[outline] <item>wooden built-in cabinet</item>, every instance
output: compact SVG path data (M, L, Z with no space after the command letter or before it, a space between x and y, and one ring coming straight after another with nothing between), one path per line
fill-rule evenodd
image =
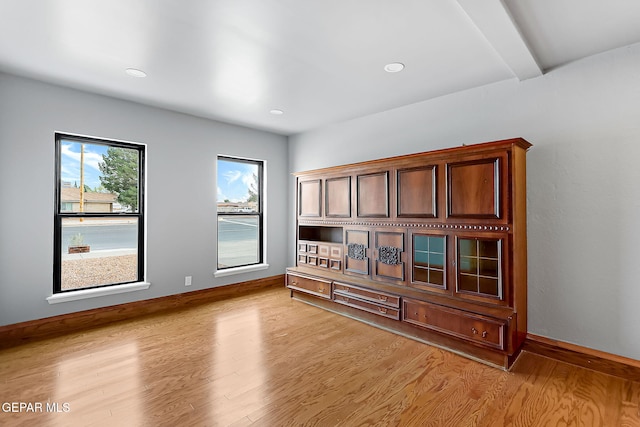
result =
M526 173L526 152L532 144L518 138L396 157L305 172L296 173L297 215L296 266L287 269L287 284L294 298L439 346L506 369L510 367L519 353L527 332Z

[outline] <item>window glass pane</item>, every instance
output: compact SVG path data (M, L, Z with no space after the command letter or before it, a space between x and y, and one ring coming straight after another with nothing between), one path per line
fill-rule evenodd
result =
M259 216L253 215L218 215L218 269L260 263L260 235Z
M417 265L427 266L428 264L428 253L426 252L416 251L414 254L414 264Z
M459 239L459 254L462 256L477 256L477 243L475 239Z
M139 150L63 139L60 142L60 211L66 213L101 213L138 212L139 208Z
M479 274L485 276L498 277L498 260L480 259L479 264Z
M460 256L459 266L459 270L462 272L472 274L477 274L477 258L461 257Z
M428 246L429 241L429 237L427 236L415 235L414 238L414 249L417 251L428 251L429 249L429 244Z
M431 237L429 238L429 242L430 250L431 252L444 253L444 237Z
M477 276L462 274L458 277L460 278L459 288L463 291L478 292L477 281Z
M496 296L499 296L498 279L492 279L480 277L479 280L479 292L485 294Z
M498 259L498 241L494 240L478 240L479 252L479 256L481 257L494 258Z
M414 278L413 276L414 281L424 282L428 282L428 269L416 267L414 267Z
M442 268L444 264L444 254L432 253L429 256L429 265L432 267L438 267Z
M430 283L443 286L444 284L444 272L439 270L430 269L429 272L429 283Z
M259 200L259 168L256 162L226 160L219 157L217 164L217 203L218 213L256 213L260 211Z
M61 258L61 291L121 283L138 281L138 219L133 217L121 218L105 217L93 218L62 218Z

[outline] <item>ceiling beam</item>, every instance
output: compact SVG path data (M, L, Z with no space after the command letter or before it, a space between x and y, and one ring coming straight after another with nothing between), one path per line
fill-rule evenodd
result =
M534 55L527 45L526 41L520 32L508 9L502 0L456 0L473 23L484 36L519 80L524 80L541 76L543 72Z

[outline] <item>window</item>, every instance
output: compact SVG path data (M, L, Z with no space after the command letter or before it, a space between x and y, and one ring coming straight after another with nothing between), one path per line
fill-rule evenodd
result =
M70 291L144 281L144 166L145 146L143 145L61 134L56 134L56 169L54 231L54 293L62 293Z
M263 189L263 162L259 161L219 156L217 160L217 225L218 231L217 254L217 269L221 270L259 264L263 264L263 208L264 204Z

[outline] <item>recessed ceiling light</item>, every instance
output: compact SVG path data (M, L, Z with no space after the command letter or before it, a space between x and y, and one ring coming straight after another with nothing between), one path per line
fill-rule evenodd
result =
M390 63L386 65L385 65L384 69L386 72L393 73L399 72L403 70L405 66L404 65L404 64L397 62L393 62L395 63Z
M270 114L275 115L283 115L284 113L284 111L279 109L272 109L271 111L270 109Z
M127 67L126 72L129 76L141 78L144 77L148 76L147 75L144 71L138 69L132 68L128 68Z

